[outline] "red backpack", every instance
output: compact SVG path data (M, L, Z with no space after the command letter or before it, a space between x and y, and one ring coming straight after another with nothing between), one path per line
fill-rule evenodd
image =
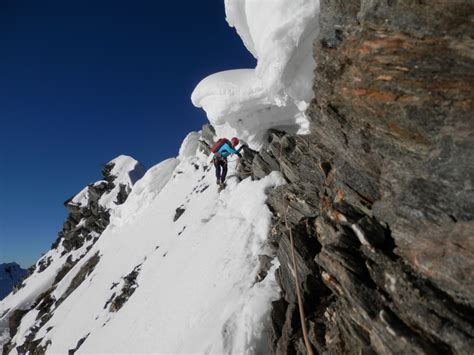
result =
M212 146L211 151L212 153L216 153L225 143L230 144L228 145L232 146L230 141L228 139L224 138L219 138L216 143Z

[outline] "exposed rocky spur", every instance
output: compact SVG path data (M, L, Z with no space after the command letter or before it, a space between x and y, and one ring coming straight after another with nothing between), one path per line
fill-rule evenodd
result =
M46 324L51 318L58 306L68 298L70 294L76 290L92 272L101 259L99 254L90 255L89 251L109 224L111 215L116 207L125 202L133 184L144 174L145 170L136 160L125 156L120 156L105 165L102 171L103 180L90 184L76 195L67 200L64 204L68 211L68 216L51 250L42 257L32 269L30 274L14 292L11 299L7 297L1 305L2 309L0 321L0 339L4 354L12 351L38 353L42 353L46 351L51 342L40 345L43 339L40 333L50 331L44 329ZM28 317L32 325L26 330L27 336L15 338L24 317Z

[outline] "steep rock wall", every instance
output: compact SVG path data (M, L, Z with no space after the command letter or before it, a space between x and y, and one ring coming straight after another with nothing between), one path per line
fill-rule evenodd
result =
M273 131L268 149L259 153L253 160L252 172L258 178L273 170L281 170L289 183L270 193L269 204L276 217L271 238L279 245L277 255L281 265L276 274L282 289L282 298L273 305L274 349L276 353L305 353L296 301L287 220L294 235L298 269L302 283L306 316L312 345L318 353L471 354L474 350L474 221L474 124L472 120L474 84L473 5L472 1L366 1L346 0L342 1L321 1L321 34L315 43L315 97L307 113L311 121L311 135L293 136Z

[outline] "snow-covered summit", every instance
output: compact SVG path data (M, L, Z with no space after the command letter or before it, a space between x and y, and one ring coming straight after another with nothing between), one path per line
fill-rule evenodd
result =
M230 136L237 135L247 141L252 148L262 147L264 137L268 128L276 128L303 133L308 132L308 122L303 113L312 97L313 72L315 65L312 55L312 44L318 33L319 29L316 19L319 12L319 0L276 0L272 1L250 0L241 1L225 0L228 25L235 27L247 48L258 60L256 68L226 71L214 74L202 80L193 91L191 98L194 105L205 110L211 123L219 136Z
M126 155L120 155L106 164L106 166L110 166L111 168L109 172L110 175L115 177L115 183L118 184L123 183L132 186L143 176L147 169L142 165L134 158Z
M138 161L131 157L125 155L121 155L105 164L103 171L104 176L104 180L100 180L86 187L68 201L67 202L68 205L78 207L83 207L88 205L93 198L95 190L104 188L108 186L110 191L106 191L100 198L99 205L109 210L113 205L114 201L121 189L129 193L133 185L145 174L146 170Z
M106 209L111 209L118 203L118 204L130 193L132 186L146 173L146 168L133 158L125 155L120 155L105 165L103 172L104 175L108 181L113 183L113 188L102 195L99 201L99 205L103 206Z

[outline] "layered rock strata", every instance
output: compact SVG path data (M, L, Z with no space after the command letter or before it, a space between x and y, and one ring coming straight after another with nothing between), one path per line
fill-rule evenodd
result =
M280 132L272 132L268 148L253 158L252 171L256 179L273 170L280 170L289 183L270 193L269 204L276 217L271 237L278 245L277 256L281 265L277 273L283 297L273 305L274 352L280 354L305 353L296 299L287 221L294 236L298 271L300 276L310 340L317 353L370 354L471 354L474 350L474 221L474 124L472 120L474 83L473 26L474 3L468 1L321 1L321 34L315 43L315 98L307 112L312 124L309 136L293 136Z

